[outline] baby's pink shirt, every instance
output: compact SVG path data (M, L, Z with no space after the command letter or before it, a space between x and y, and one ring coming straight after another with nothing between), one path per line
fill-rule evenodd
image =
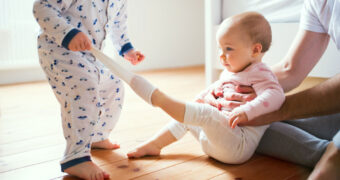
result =
M219 80L214 83L199 95L198 98L204 98L207 93L212 89L215 88L219 85L230 83L235 85L239 85L252 86L257 96L256 98L249 102L234 109L233 111L241 111L245 112L249 120L251 120L258 116L274 111L278 110L281 106L285 99L285 94L276 77L272 71L264 63L260 62L258 63L254 63L241 72L234 73L224 70L221 74ZM226 90L229 91L235 91L234 88ZM223 87L229 87L225 86ZM234 86L229 86L230 87Z

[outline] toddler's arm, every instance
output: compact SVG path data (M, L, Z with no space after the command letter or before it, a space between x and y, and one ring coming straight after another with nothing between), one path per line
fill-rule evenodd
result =
M116 14L114 14L114 20L111 37L114 46L121 56L123 56L126 60L130 61L134 66L144 60L145 56L140 52L139 51L135 51L129 39L127 32L127 1L125 0L121 0L120 3L116 3L109 6L119 6L114 8L118 9L117 10Z
M73 2L73 0L64 0L60 1L56 0L52 1L40 0L35 0L33 8L33 13L42 30L54 41L59 45L63 46L66 48L74 36L80 31L67 22L67 20L60 15L67 10Z
M111 6L120 6L114 8L117 9L117 13L113 15L115 16L113 19L114 21L111 35L112 41L114 46L121 56L122 56L129 51L133 49L133 47L131 43L127 34L127 1L125 0L121 0L120 3L116 3Z

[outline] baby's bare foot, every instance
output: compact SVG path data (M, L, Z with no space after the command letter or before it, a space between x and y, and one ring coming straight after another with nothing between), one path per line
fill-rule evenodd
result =
M161 148L160 148L151 142L149 142L138 146L136 149L131 151L127 154L128 158L138 158L149 155L152 156L156 156L160 154L161 150Z
M101 141L93 143L92 142L91 148L94 149L116 149L120 148L120 145L115 143L113 143L108 139Z
M65 169L65 172L71 175L76 176L83 179L88 180L94 180L92 179L101 180L107 179L109 178L109 174L108 174L98 167L97 165L90 161L87 161Z

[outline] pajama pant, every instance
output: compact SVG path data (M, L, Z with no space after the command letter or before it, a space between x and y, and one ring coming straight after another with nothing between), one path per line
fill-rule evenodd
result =
M336 114L316 117L272 123L263 136L256 151L256 152L285 160L309 167L313 168L320 159L330 142L333 141L336 147L340 150L340 113Z
M89 53L81 52L72 52L58 46L52 42L49 44L44 44L39 50L40 63L46 75L55 95L61 106L62 126L65 139L67 144L63 160L61 162L62 171L70 167L86 161L91 161L90 156L91 143L107 139L110 133L116 124L118 120L122 108L124 93L123 83L102 64Z
M187 131L190 131L199 142L204 152L211 157L224 163L235 164L239 164L244 162L251 158L263 134L269 125L254 127L236 127L232 130L229 126L225 127L220 122L228 118L217 109L207 104L191 103L186 103L184 122L180 123L176 121L170 122L167 127L177 140L184 136Z

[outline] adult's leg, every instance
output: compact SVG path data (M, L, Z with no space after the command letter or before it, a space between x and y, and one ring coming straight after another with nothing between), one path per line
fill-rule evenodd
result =
M315 180L332 179L337 180L335 179L340 179L340 174L339 170L340 164L340 129L337 134L333 137L333 142L329 143L325 152L315 167L308 179L311 180Z
M340 113L329 115L301 119L284 121L284 122L299 128L321 139L325 139L331 141L335 135L340 129Z
M293 120L281 122L277 122L272 124L265 133L260 142L257 152L275 157L289 161L309 167L314 167L324 153L328 145L332 139L335 134L339 131L340 127L340 114L335 114L331 115L301 119L297 120Z
M294 126L302 129L312 134L321 139L329 140L330 141L320 159L317 163L308 179L312 180L317 179L315 180L324 179L340 179L340 173L338 169L340 166L340 113L335 114L317 117L308 118L296 120L286 121L285 122Z
M340 131L339 129L337 133L333 138L333 142L336 148L340 149Z
M257 148L257 152L267 155L275 157L292 162L309 167L314 167L321 157L330 141L323 139L321 139L299 128L283 122L276 122L271 124L264 134Z

